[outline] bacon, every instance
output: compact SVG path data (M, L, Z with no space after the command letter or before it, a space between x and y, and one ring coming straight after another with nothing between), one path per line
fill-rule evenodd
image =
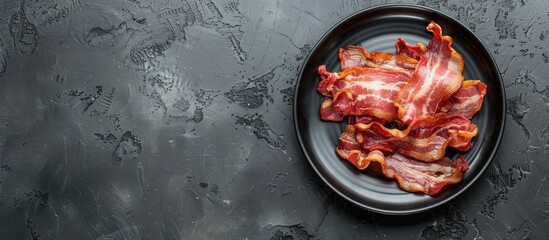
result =
M320 116L321 114L321 120L325 121L340 122L343 120L344 116L339 113L334 107L332 99L328 97L325 97L321 105Z
M326 65L322 65L318 67L318 72L321 77L321 80L319 84L317 89L323 96L327 97L331 97L333 96L334 86L337 81L338 81L338 77L336 73L329 72L326 68Z
M417 43L417 45L413 46L408 43L402 38L398 38L398 39L395 45L397 54L400 55L406 56L414 59L419 60L426 50L426 46L425 45L421 43Z
M378 150L385 152L393 153L397 151L405 156L412 157L418 160L426 162L431 162L441 160L444 156L447 147L451 147L464 152L470 148L472 138L476 136L478 132L478 127L468 119L460 115L448 115L444 113L440 113L434 116L425 116L416 121L403 130L388 128L378 122L372 122L368 124L358 123L354 125L356 129L356 142L362 144L363 148L371 151Z
M368 115L361 115L355 116L353 115L348 117L348 121L347 124L352 125L359 123L368 124L374 122L381 122L383 121L379 119Z
M409 135L403 138L383 138L373 131L360 132L357 136L357 140L362 140L363 148L371 151L378 150L391 153L398 152L406 156L411 157L424 162L433 162L441 160L445 155L447 147L451 147L460 150L465 151L469 149L471 145L471 139L477 135L478 129L475 125L471 125L470 129L464 130L444 129L433 134L425 138L420 138L413 135Z
M343 133L339 139L339 143L336 149L336 153L342 158L347 160L359 169L363 169L367 168L372 158L383 156L382 152L376 150L369 153L362 148L361 144L357 143L356 138L355 127L352 125L347 125Z
M343 71L350 68L359 67L379 68L397 72L411 76L415 69L418 61L409 57L403 55L399 55L383 52L378 52L368 53L364 47L350 45L345 48L347 49L340 48L339 53L339 58L341 62L341 70Z
M442 36L442 30L438 24L431 22L426 29L433 33L433 38L428 45L425 52L421 57L415 71L407 83L398 94L395 100L395 105L398 109L398 115L402 122L408 124L422 116L435 114L446 100L460 87L463 81L463 71L464 65L462 57L451 47L452 41L451 37L447 36Z
M442 160L434 163L426 163L414 160L399 154L394 154L383 159L385 161L379 161L385 176L396 179L399 186L403 189L409 192L421 192L433 196L440 192L444 186L461 182L462 178L462 173L466 171L469 167L462 154L453 159L446 157ZM376 158L373 160L381 160L381 158Z
M319 72L323 81L319 82L318 91L325 96L332 97L332 102L333 108L342 115L367 115L372 116L387 122L393 121L398 119L397 110L393 103L396 96L406 82L408 78L405 74L378 68L365 68L353 67L339 73L331 73L327 71L325 65L319 67ZM321 107L321 116L323 110L332 109L325 100Z
M453 160L447 157L439 161L429 163L418 161L400 154L396 153L385 156L384 153L378 150L370 151L363 149L360 144L356 141L356 128L352 125L348 125L339 140L339 144L336 150L337 154L342 158L347 160L359 169L366 169L372 161L380 164L383 174L389 178L394 178L402 189L409 192L422 192L431 195L436 195L445 186L451 184L459 183L462 178L462 173L468 169L468 165L461 154Z
M369 61L367 57L368 53L366 51L363 47L350 45L345 48L347 49L341 48L339 50L339 54L338 54L341 64L341 71L345 71L343 70L354 67L363 67L367 66Z
M487 86L479 80L468 80L463 82L461 86L443 106L441 109L442 112L446 112L449 114L459 114L464 116L468 118L472 118L480 109L482 107L482 103L487 91Z
M409 192L420 192L432 195L438 194L445 185L460 183L463 174L469 167L463 156L459 155L453 159L445 156L448 147L460 151L470 150L473 138L478 134L478 127L469 120L480 110L487 89L486 85L478 80L464 80L462 75L464 66L462 57L452 48L452 37L442 35L442 29L435 22L431 22L426 29L434 35L427 46L421 43L412 46L400 37L395 45L397 54L378 52L368 53L364 47L350 45L339 50L339 56L341 63L341 72L329 72L324 64L317 69L322 79L318 86L318 91L325 97L321 105L320 114L322 120L340 122L347 116L347 125L339 140L336 150L337 154L361 170L366 169L372 162L380 164L382 173L387 177L395 179L402 189Z

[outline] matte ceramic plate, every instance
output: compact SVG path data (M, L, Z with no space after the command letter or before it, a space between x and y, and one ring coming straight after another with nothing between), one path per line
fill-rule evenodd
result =
M324 182L342 197L359 206L372 211L387 214L410 214L427 210L447 202L466 190L481 176L494 157L503 133L505 117L505 97L503 85L495 62L482 42L465 26L447 15L433 9L412 5L385 5L361 11L343 20L327 32L315 46L305 62L297 82L294 105L294 116L297 135L302 148L308 160L316 172ZM443 34L451 36L454 40L453 46L463 57L465 64L464 79L479 79L489 87L482 108L472 121L479 126L478 136L473 140L472 147L464 156L471 167L464 175L461 183L447 187L434 197L406 192L400 189L396 182L375 171L361 171L337 156L335 149L345 124L320 121L319 109L322 98L317 91L317 85L320 80L317 70L318 66L326 64L329 71L339 71L338 49L347 45L362 45L369 51L378 51L395 52L394 44L398 37L402 37L412 44L419 42L428 43L432 35L425 29L432 19L442 27Z

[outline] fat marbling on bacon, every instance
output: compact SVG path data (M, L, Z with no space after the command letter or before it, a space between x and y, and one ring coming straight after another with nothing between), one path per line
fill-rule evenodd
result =
M322 79L318 87L318 91L326 97L321 106L321 118L326 121L340 120L340 117L332 117L335 115L334 110L343 116L350 115L369 115L388 122L393 121L398 119L397 110L393 102L396 95L401 89L408 79L408 75L398 72L379 68L357 67L350 68L338 73L327 72L325 65L319 67L319 73Z
M434 195L440 192L445 185L459 183L462 178L462 173L468 169L468 165L462 154L453 159L446 157L439 161L428 163L416 160L397 153L391 153L385 154L384 152L377 150L370 151L363 148L356 140L356 128L352 125L347 125L344 132L339 139L339 144L336 150L337 154L342 158L347 160L359 169L366 169L372 162L376 162L381 165L382 173L389 178L394 178L402 189L409 192L421 192L430 195Z
M404 123L408 124L422 116L427 115L433 115L438 112L441 106L461 85L464 79L462 74L464 69L464 64L461 55L452 48L452 38L448 36L443 36L441 27L432 21L426 29L434 35L420 59L412 76L398 94L394 102L398 109L398 113L399 117Z
M324 64L317 69L322 79L317 89L324 97L320 111L321 119L325 121L343 121L344 117L348 117L347 126L340 138L336 151L340 157L347 160L359 169L366 169L371 162L380 163L383 174L389 178L394 178L402 189L411 192L421 192L431 195L437 194L445 185L459 183L468 166L462 154L453 159L445 157L447 147L466 152L471 146L471 142L478 132L477 126L469 120L480 110L486 91L486 85L478 80L463 81L463 59L452 47L452 39L448 36L443 36L441 27L432 21L427 28L434 36L427 46L420 43L412 46L400 37L395 44L396 54L381 52L368 53L364 47L350 45L340 49L341 72L329 72Z
M372 122L367 124L361 123L355 124L356 132L355 136L358 143L362 144L362 148L372 151L377 150L392 153L397 152L408 157L412 157L419 161L428 162L433 162L438 161L444 158L447 146L462 151L466 151L470 148L472 138L476 136L478 131L477 126L468 119L461 115L449 115L444 113L440 113L434 116L425 116L416 121L403 130L388 128L378 122Z
M415 69L418 62L417 60L404 55L393 54L385 52L378 52L368 53L364 47L350 45L345 49L341 48L338 55L341 62L341 71L355 67L362 67L379 68L397 72L411 76Z
M398 55L406 56L412 58L416 60L420 60L421 56L422 56L426 49L425 45L421 43L417 43L417 45L413 46L411 45L402 38L398 38L398 39L395 45L397 54Z
M442 105L441 111L446 112L449 114L459 114L464 116L468 118L471 118L481 109L484 97L487 91L487 86L479 80L467 80L462 83L460 88Z
M341 71L356 67L363 67L380 68L394 71L411 76L416 68L419 59L425 51L426 46L420 43L414 46L410 45L404 39L399 38L396 44L397 54L380 52L368 53L364 47L350 45L339 50L339 58L341 62ZM441 111L450 113L461 114L469 118L471 118L479 111L486 93L486 85L478 80L467 80L462 83L460 88L447 100L441 106ZM322 105L322 110L326 112L321 116L338 116L338 118L333 118L323 117L322 119L326 121L333 121L337 122L342 121L344 116L336 113L330 101L326 100ZM325 65L319 66L319 72L327 73ZM351 115L356 115L361 114L352 112ZM359 91L353 94L361 94ZM327 112L328 108L331 111Z

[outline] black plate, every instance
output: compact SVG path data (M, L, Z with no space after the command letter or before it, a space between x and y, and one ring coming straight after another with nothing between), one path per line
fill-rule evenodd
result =
M505 120L505 97L504 88L495 62L484 45L469 29L451 17L433 9L411 5L385 5L360 11L345 19L327 32L316 45L305 62L297 82L294 105L294 116L297 135L301 146L308 160L321 179L337 193L354 204L369 210L386 214L410 214L427 210L447 202L466 190L479 178L493 159L499 145L503 132ZM345 124L320 121L319 109L322 98L316 89L320 80L317 71L319 65L326 64L329 71L339 71L338 49L347 45L362 45L370 51L381 51L394 52L394 44L398 37L402 37L412 44L419 42L428 43L432 35L425 30L431 19L441 25L444 35L449 35L454 39L453 48L463 56L465 64L464 79L479 79L488 85L488 91L481 110L472 121L479 126L479 134L473 141L472 148L464 155L471 168L464 174L462 183L445 188L441 193L433 197L425 195L408 193L400 189L395 181L387 179L371 171L360 171L337 156L334 149Z

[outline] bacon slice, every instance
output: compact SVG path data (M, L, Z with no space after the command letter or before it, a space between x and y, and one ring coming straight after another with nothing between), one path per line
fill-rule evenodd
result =
M318 67L318 72L321 78L321 80L319 84L317 89L323 96L328 97L333 97L333 93L335 84L338 80L338 76L336 73L330 72L326 69L326 65L322 65Z
M348 117L348 121L347 124L352 125L359 123L368 124L374 122L383 122L383 121L377 118L371 116L365 115L361 115L355 116L353 115Z
M354 67L363 67L368 66L369 62L369 61L367 57L368 53L366 52L365 48L358 46L348 45L345 49L340 47L338 55L341 63L341 71L345 71L343 70Z
M347 49L340 48L339 53L339 58L341 62L341 70L343 71L350 68L357 67L362 67L379 68L393 71L405 74L410 77L415 69L418 62L417 60L403 55L399 55L383 52L378 52L368 53L364 47L350 45L345 48Z
M367 168L372 158L379 157L383 157L383 153L377 150L370 153L363 149L361 145L356 140L356 136L355 127L352 125L347 125L344 132L342 134L339 139L339 143L336 149L337 154L342 158L347 160L359 169L363 170L363 169Z
M437 194L446 185L458 183L462 180L462 173L468 169L468 165L461 154L453 160L447 157L439 161L429 163L421 162L397 153L386 156L379 150L369 151L362 148L360 143L356 142L356 128L352 125L348 125L339 140L339 144L336 150L337 154L342 158L347 160L359 169L364 169L368 167L372 161L380 164L384 175L389 178L394 178L402 189L409 192L422 192L431 195Z
M332 107L326 102L322 104L321 111L321 115L325 116L328 114L322 114L322 110L327 110L333 108L343 116L350 115L367 115L372 116L387 122L393 121L398 119L397 110L393 103L396 96L408 79L406 74L379 68L365 68L353 67L339 73L331 73L327 71L325 65L319 67L319 72L323 81L319 82L318 91L326 97L332 97Z
M359 132L357 135L357 141L363 143L363 148L371 151L376 150L391 153L398 152L406 156L411 157L424 162L435 162L441 160L445 155L447 147L451 147L462 151L470 149L472 138L478 134L478 128L474 125L470 125L470 128L465 130L447 129L442 129L425 138L421 138L411 135L401 138L385 138L379 135L377 132L369 130L364 132Z
M378 122L372 122L368 124L358 123L354 125L356 129L356 140L363 148L371 151L376 150L391 153L398 152L406 156L411 157L424 162L431 162L441 160L444 156L447 147L451 147L464 152L470 148L472 138L476 136L478 132L478 127L468 119L460 115L448 115L444 113L440 113L434 116L426 116L415 122L403 130L388 128Z
M468 80L463 82L461 86L443 106L441 109L442 112L446 112L449 114L459 114L464 116L468 118L472 118L480 109L482 107L482 103L487 91L487 86L479 80Z
M344 116L337 111L334 106L333 103L332 99L328 97L325 97L321 105L320 116L321 114L321 120L325 121L340 122L344 119Z
M400 55L406 56L414 59L419 60L426 50L426 46L422 43L417 43L417 45L413 46L408 43L402 38L398 38L398 39L395 45L397 54Z
M463 71L464 65L462 57L451 47L452 43L451 37L442 35L442 29L436 23L431 22L426 29L433 33L433 38L428 45L425 52L421 57L414 73L407 83L398 94L394 104L398 109L398 114L403 123L408 124L422 116L435 114L446 100L460 87L463 81Z
M446 157L442 160L434 163L426 163L414 160L399 154L393 154L380 162L384 175L390 178L395 178L401 188L409 192L421 192L433 196L440 192L443 187L450 184L455 184L461 182L462 178L462 173L466 171L469 167L462 154L453 159ZM377 160L382 158L376 158Z

